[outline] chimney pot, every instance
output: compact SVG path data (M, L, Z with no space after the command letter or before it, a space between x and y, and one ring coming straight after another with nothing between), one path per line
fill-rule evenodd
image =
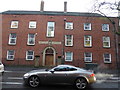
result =
M64 5L64 13L68 12L67 11L67 2L65 0Z
M43 12L44 10L44 1L42 0L41 3L40 11Z

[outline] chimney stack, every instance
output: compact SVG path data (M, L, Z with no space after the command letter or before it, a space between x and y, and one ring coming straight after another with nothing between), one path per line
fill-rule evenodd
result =
M64 13L67 13L67 2L65 0L64 5Z
M44 2L45 1L41 0L41 4L40 11L43 12L44 10Z

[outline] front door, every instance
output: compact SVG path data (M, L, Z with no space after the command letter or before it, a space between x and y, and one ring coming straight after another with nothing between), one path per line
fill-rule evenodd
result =
M54 57L53 59L53 54L46 54L46 58L45 63L46 66L53 66L53 61Z
M48 48L45 53L45 65L48 66L53 66L54 64L54 51L50 48Z

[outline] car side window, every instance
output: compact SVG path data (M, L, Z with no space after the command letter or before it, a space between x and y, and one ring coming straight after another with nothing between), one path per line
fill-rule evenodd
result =
M76 71L77 69L73 67L58 67L53 70L55 71Z
M76 71L78 69L71 67L69 67L69 71Z
M53 70L55 71L70 71L66 69L68 68L64 67L58 67Z

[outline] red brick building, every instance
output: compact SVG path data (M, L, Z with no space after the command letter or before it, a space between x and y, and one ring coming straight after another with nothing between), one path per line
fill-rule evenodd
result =
M115 39L115 35L113 31L114 29L113 25L107 18L102 16L102 15L95 13L86 13L72 12L68 12L67 13L66 8L64 12L47 11L43 11L43 9L40 10L42 11L7 11L2 13L2 62L6 65L24 65L45 66L52 66L60 64L69 64L81 67L86 67L90 66L91 67L97 66L99 67L116 68L116 52L118 44L118 37L117 40L117 45L114 43L116 43ZM109 18L115 22L116 30L118 30L118 18L111 18L113 17Z

